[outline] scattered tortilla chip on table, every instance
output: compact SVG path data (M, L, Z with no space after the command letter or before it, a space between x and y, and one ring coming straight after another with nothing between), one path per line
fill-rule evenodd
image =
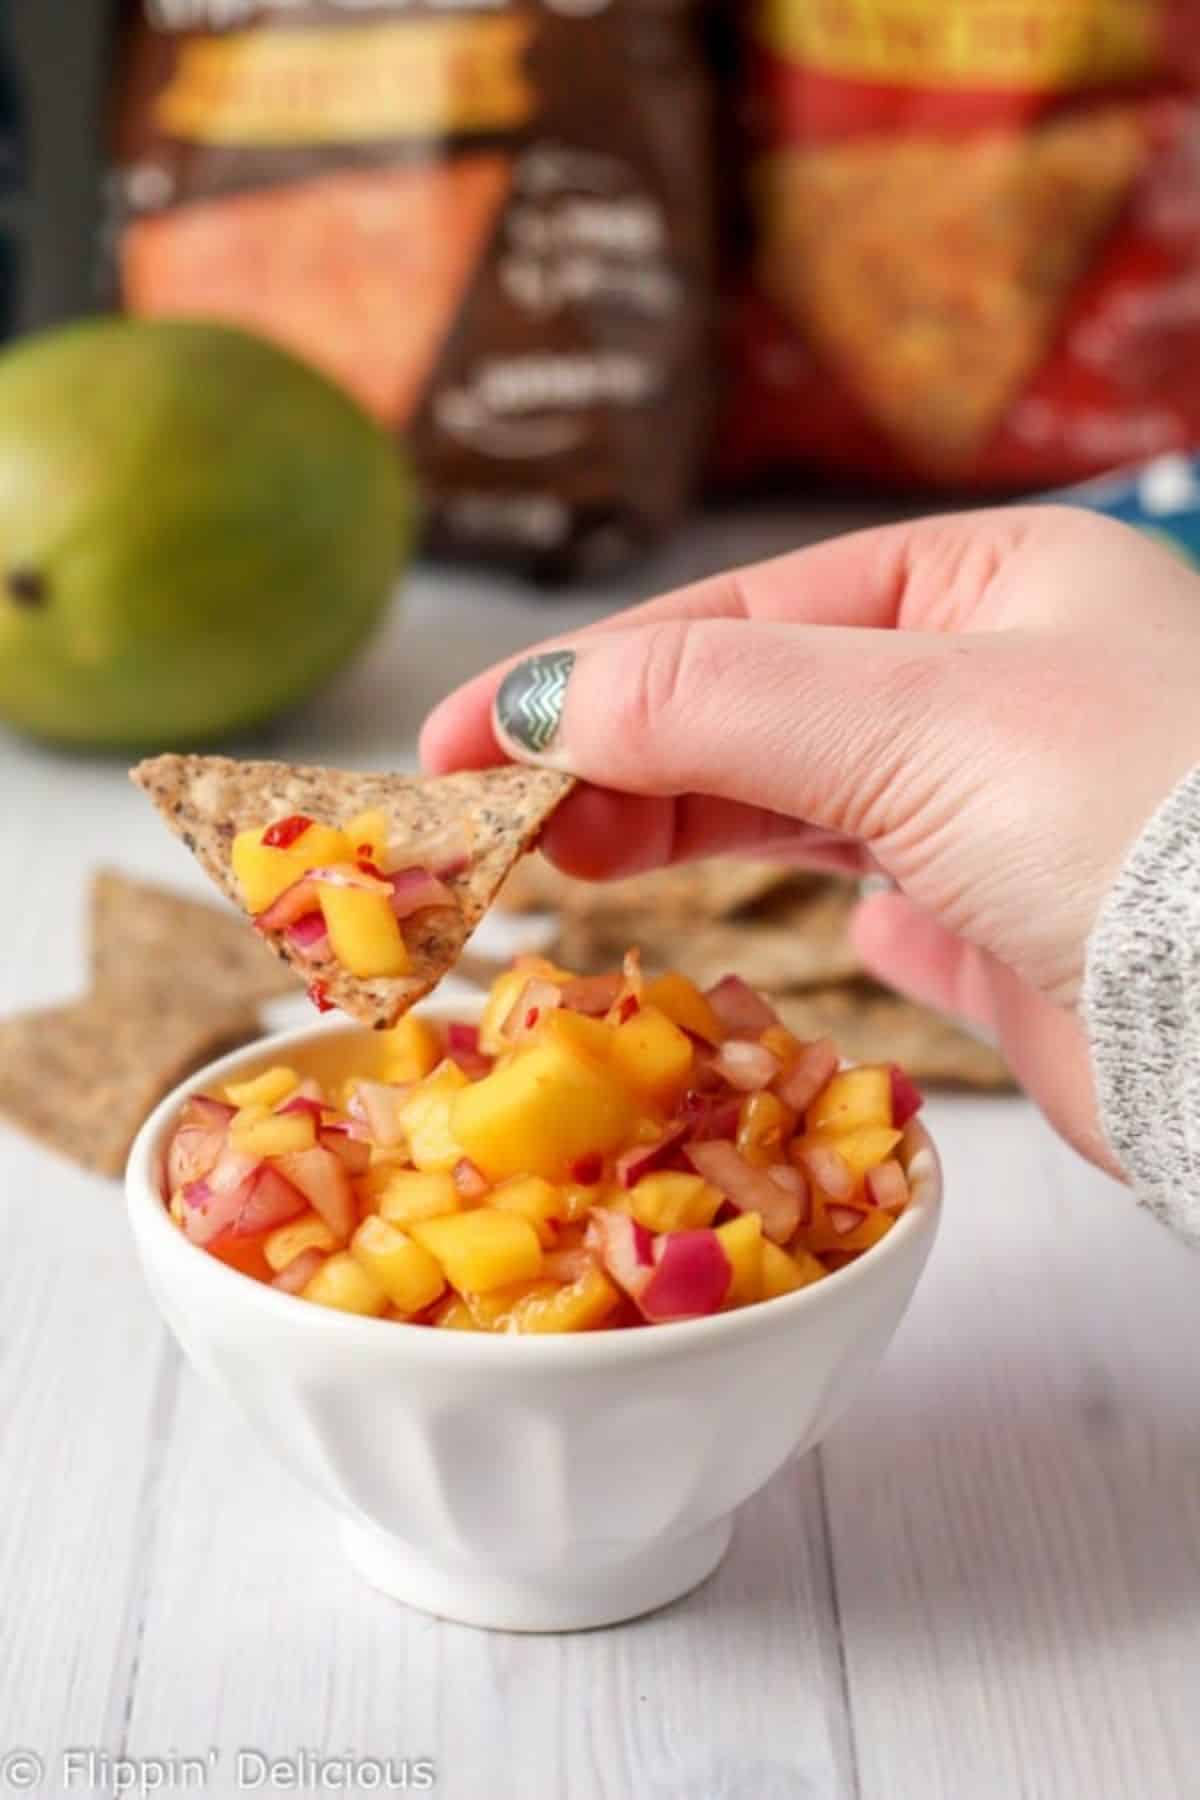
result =
M259 1027L253 1012L234 1013L226 1006L201 1004L193 990L173 1004L133 1005L116 989L78 1002L0 1019L0 1116L63 1155L101 1175L120 1176L133 1139L147 1114L174 1086L211 1059L256 1038Z
M681 923L704 919L722 919L801 877L786 865L729 858L715 858L678 865L612 881L590 882L568 877L543 858L534 857L519 865L499 896L501 908L515 914L557 909L574 918L639 919L648 915L661 922L669 918Z
M833 1036L847 1062L897 1062L917 1081L990 1091L1013 1088L1013 1078L998 1050L946 1017L872 983L863 982L769 997L784 1026L802 1040Z
M295 992L293 978L264 942L246 930L240 914L125 875L115 869L100 869L93 878L90 905L90 965L93 989L111 992L150 989L176 996L189 989L240 1010Z
M245 906L230 859L236 835L298 814L336 829L363 812L382 812L388 824L388 842L393 862L401 854L415 866L438 863L438 848L452 837L466 848L459 864L438 871L455 904L424 910L403 921L410 972L394 976L355 977L333 960L315 967L281 931L265 935L307 985L318 975L327 1001L372 1028L388 1028L455 965L468 938L520 856L533 845L544 824L574 785L571 776L513 765L431 779L391 774L371 774L215 757L165 755L140 764L131 775L220 888L238 905Z

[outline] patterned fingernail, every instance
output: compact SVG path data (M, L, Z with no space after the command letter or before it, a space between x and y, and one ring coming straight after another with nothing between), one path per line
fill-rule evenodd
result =
M542 756L550 749L560 725L568 680L577 659L574 650L566 649L537 654L520 662L506 676L497 693L494 705L496 724L517 749L531 755Z

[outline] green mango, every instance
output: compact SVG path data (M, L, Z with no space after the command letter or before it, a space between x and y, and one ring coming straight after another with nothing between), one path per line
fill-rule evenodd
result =
M384 608L413 540L414 484L398 448L353 401L309 366L256 337L214 324L100 318L25 340L0 357L0 720L62 745L99 748L186 747L259 725L324 682L364 640Z

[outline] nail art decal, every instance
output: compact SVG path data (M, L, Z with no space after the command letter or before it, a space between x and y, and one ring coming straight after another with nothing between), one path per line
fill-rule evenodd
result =
M576 661L575 651L564 649L532 656L517 664L504 679L496 696L495 709L497 722L506 736L521 748L533 754L543 754L554 739L561 719L567 682Z

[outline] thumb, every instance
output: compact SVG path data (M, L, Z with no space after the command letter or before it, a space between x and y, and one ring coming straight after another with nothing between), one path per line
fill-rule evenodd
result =
M592 783L628 793L664 796L698 793L769 810L856 837L872 837L897 822L892 801L915 771L948 780L961 760L951 752L955 725L979 684L964 679L967 664L986 653L987 640L929 634L717 618L694 621L675 619L609 632L532 655L509 670L495 697L492 726L510 756L564 770Z

